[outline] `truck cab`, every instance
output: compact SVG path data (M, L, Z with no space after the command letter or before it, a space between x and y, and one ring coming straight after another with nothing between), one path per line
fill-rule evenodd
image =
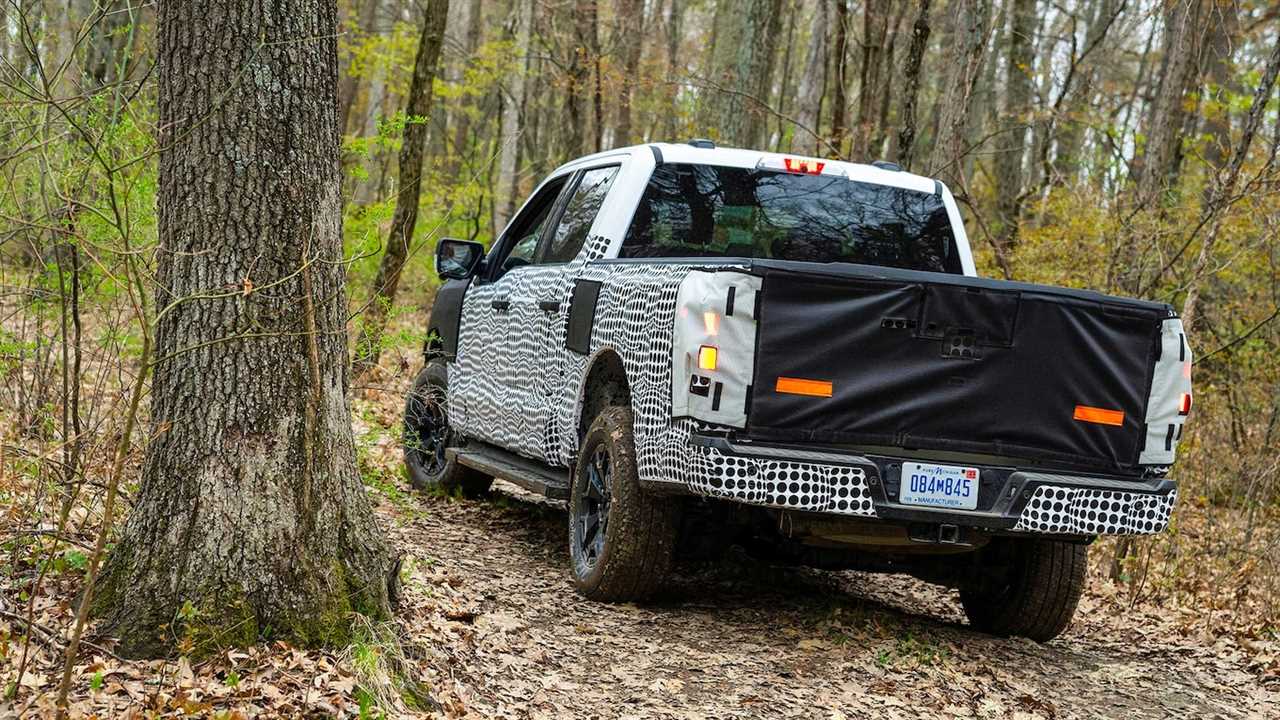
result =
M1167 476L1190 404L1190 350L1179 321L1169 306L1078 290L978 278L959 211L946 185L884 163L868 165L712 146L700 141L630 147L581 158L559 168L540 184L490 248L450 239L438 243L437 268L444 281L431 312L425 366L406 402L404 457L414 484L481 494L495 476L569 504L571 573L580 592L603 601L638 601L658 591L674 557L706 542L738 543L771 561L901 572L958 587L967 614L982 630L1049 640L1068 625L1083 582L1088 544L1098 535L1161 532L1176 500L1176 483Z

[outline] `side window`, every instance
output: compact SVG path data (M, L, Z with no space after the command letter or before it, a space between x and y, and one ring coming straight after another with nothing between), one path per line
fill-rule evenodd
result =
M540 263L564 263L573 259L584 243L591 226L619 169L618 165L585 170L573 194L569 199L554 234L550 236L540 259Z
M499 250L497 268L493 276L494 280L514 268L533 263L539 242L547 228L549 218L565 185L565 179L561 178L554 181L538 193L512 224L504 236L503 246Z

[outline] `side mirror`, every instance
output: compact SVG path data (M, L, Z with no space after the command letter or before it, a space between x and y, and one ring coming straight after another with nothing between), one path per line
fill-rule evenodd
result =
M476 273L484 256L485 249L481 243L445 238L437 242L435 261L436 271L441 279L467 279Z

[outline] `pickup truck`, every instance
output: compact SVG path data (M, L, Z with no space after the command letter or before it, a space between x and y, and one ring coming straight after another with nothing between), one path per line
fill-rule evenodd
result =
M565 164L543 181L491 246L445 238L437 245L436 268L442 279L429 320L424 367L406 401L404 446L407 471L416 487L479 495L498 477L549 498L568 501L569 564L573 582L584 596L603 601L640 601L659 590L674 558L735 544L768 561L837 569L906 573L957 589L964 612L979 631L1048 641L1068 627L1086 575L1088 545L1100 534L1157 534L1167 527L1178 490L1169 473L1191 404L1191 353L1179 319L1168 305L1078 290L979 278L956 203L945 185L883 162L866 165L692 143L650 144L603 152Z

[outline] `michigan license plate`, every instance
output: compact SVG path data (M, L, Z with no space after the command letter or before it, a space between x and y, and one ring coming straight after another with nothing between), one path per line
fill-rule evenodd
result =
M956 510L972 510L976 508L978 496L980 472L975 468L903 462L899 496L901 503L906 504Z

